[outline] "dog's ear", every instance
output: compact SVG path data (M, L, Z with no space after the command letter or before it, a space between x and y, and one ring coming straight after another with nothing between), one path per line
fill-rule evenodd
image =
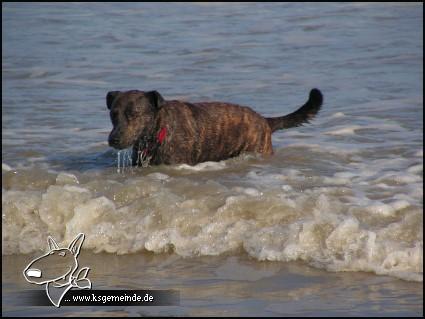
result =
M165 102L165 101L161 95L156 91L150 91L144 94L149 99L149 101L154 108L158 110L160 109Z
M106 102L108 109L111 109L112 104L115 99L118 95L118 94L122 92L119 91L110 91L109 93L108 91L106 98Z
M58 245L54 239L52 237L48 236L48 243L49 249L50 251L56 249L60 249Z
M78 256L83 242L85 238L85 236L83 233L79 233L73 240L69 245L68 249L72 252L72 254L76 257Z

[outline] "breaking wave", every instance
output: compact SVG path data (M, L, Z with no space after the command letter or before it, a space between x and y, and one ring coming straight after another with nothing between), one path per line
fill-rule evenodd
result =
M423 281L423 223L422 204L423 198L421 153L417 152L418 161L413 165L407 165L404 171L379 171L379 167L389 167L380 160L368 164L352 163L347 165L347 170L329 175L310 175L303 170L273 167L252 157L239 158L212 164L205 163L192 167L184 165L132 171L119 175L115 169L74 174L43 169L16 169L3 162L3 194L2 199L3 215L3 254L24 254L37 251L46 246L46 239L49 234L64 244L70 242L79 231L86 234L84 249L119 254L125 254L149 251L157 253L170 252L189 257L211 255L246 253L257 260L283 261L303 260L313 266L332 271L367 271L415 281ZM285 149L289 156L297 147Z

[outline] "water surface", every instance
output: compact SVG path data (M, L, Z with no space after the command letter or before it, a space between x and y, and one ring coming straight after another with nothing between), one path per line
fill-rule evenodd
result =
M155 3L62 4L3 4L2 19L2 211L3 280L13 276L20 260L41 253L49 234L65 245L80 232L87 234L84 249L105 262L119 255L119 265L131 264L132 257L147 265L145 254L154 254L171 262L184 259L182 276L204 261L214 271L226 266L230 257L232 269L238 269L245 258L254 268L271 267L277 271L268 277L278 282L289 281L289 264L298 276L295 286L309 280L303 269L311 269L320 279L316 290L307 290L308 299L291 298L285 306L277 305L273 294L254 293L244 302L243 292L233 294L224 288L234 280L249 281L233 271L216 285L232 305L230 314L248 314L242 310L264 302L257 314L280 315L285 314L302 315L304 307L335 316L340 310L337 305L343 291L359 279L360 294L364 294L369 281L389 281L393 283L374 299L364 298L362 314L422 314L423 308L423 4L378 4L214 3L166 4ZM111 90L158 90L165 98L192 101L225 101L249 106L266 117L286 114L303 105L312 87L321 88L325 101L323 108L312 124L273 133L274 155L271 159L249 154L222 162L132 169L117 172L117 153L106 145L111 126L105 102L106 93ZM226 314L220 300L210 307L206 296L203 303L191 302L189 314ZM324 291L328 277L349 280L328 296ZM11 301L22 286L8 281L6 296ZM291 294L292 286L272 284L276 294ZM210 287L182 279L192 290L207 291ZM160 284L172 289L174 282L157 274L159 279L152 286ZM269 285L259 279L249 283L252 290ZM18 307L8 309L15 314L27 314ZM348 290L346 298L354 301L356 292ZM183 305L175 314L188 314Z

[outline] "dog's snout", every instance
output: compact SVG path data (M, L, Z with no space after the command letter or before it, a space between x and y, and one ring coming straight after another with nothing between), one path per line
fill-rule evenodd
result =
M109 146L113 147L117 147L119 144L119 140L118 138L114 136L110 136L108 140Z
M28 269L25 273L27 277L33 277L40 278L42 274L41 270L35 268L31 268L29 269Z
M119 130L114 129L110 134L108 138L108 140L109 146L110 146L116 149L122 149L124 148L123 145L122 137Z

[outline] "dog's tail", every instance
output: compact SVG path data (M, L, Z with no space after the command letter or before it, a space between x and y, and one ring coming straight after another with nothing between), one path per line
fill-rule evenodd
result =
M309 98L307 102L300 108L294 112L284 116L271 118L266 118L267 121L273 132L280 129L285 129L299 126L305 123L309 123L310 120L317 114L321 107L323 102L323 97L320 91L315 88L310 91Z

